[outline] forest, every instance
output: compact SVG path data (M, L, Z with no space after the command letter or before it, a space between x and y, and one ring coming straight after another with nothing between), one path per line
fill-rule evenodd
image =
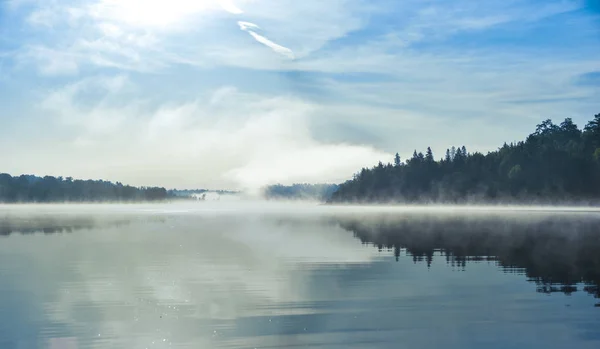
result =
M0 203L11 203L34 202L42 203L51 202L122 202L166 200L169 196L167 190L159 187L136 187L101 180L75 180L70 177L65 178L49 176L41 177L30 175L12 176L3 172L0 176Z
M266 187L264 190L263 196L268 200L314 200L325 201L329 200L334 192L338 189L338 185L334 184L313 184L300 183L287 186L279 184Z
M350 180L340 185L329 201L331 203L355 202L408 203L481 203L486 202L509 203L581 203L596 204L600 202L600 113L581 130L569 117L557 125L550 118L538 124L534 132L523 141L502 145L498 150L483 154L479 152L469 152L465 146L455 147L446 150L444 157L436 161L430 147L423 153L415 150L411 158L403 161L397 153L393 163L386 164L380 163L372 168L364 168Z

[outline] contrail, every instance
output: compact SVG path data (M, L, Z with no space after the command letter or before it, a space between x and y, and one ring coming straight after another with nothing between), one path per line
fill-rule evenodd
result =
M291 59L295 58L294 54L292 50L286 47L280 45L274 42L263 36L256 33L253 29L260 29L260 27L253 23L241 21L238 21L238 24L241 30L248 32L255 40L264 45L270 48L277 53L285 56Z
M238 21L238 24L241 30L246 31L250 30L251 29L260 29L259 26L253 23L242 21Z

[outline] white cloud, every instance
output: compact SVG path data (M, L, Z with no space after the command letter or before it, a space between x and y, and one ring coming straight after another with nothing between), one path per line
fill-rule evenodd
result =
M101 177L137 184L189 187L199 187L205 183L234 188L254 189L273 183L328 181L338 182L349 178L358 168L391 158L391 155L369 146L322 142L315 140L309 128L314 116L323 111L321 106L288 96L271 97L240 92L230 87L218 89L212 93L200 95L196 100L163 104L153 108L137 97L129 79L119 76L112 78L90 78L51 92L41 106L46 114L56 118L74 135L64 143L65 147L70 144L72 149L60 153L60 166L56 165L54 171L66 172L75 177ZM94 165L84 162L88 158L94 158ZM48 171L47 163L40 163L44 168Z
M246 31L252 29L258 29L259 27L259 26L253 23L242 21L238 21L238 26L239 26L241 30Z
M21 5L28 3L29 5L33 5L33 9L27 16L25 20L28 24L34 27L42 27L41 30L52 30L64 25L72 27L78 25L78 21L85 15L85 11L82 9L74 6L70 3L63 3L56 0L49 0L45 1L35 0L26 0Z
M100 23L94 30L102 35L92 35L92 39L74 38L63 46L62 44L55 47L51 47L41 44L24 47L15 55L20 66L34 65L41 74L47 76L76 75L84 68L91 66L98 68L115 68L121 70L147 72L152 72L166 66L162 57L151 53L153 47L157 42L156 36L148 33L124 32L120 27L107 23Z
M114 38L118 38L124 35L124 30L120 27L119 26L109 22L102 22L98 24L99 31L100 30L104 36Z
M150 65L153 69L184 63L200 66L229 65L263 69L298 69L293 65L274 61L252 45L238 39L234 32L215 29L233 25L235 19L218 14L225 12L235 15L241 29L248 32L255 40L284 56L302 58L325 58L318 51L327 44L365 26L369 17L381 14L382 8L365 1L332 0L325 3L309 1L273 0L203 0L199 1L181 0L91 0L84 2L69 2L60 6L53 2L49 4L40 2L29 17L31 22L51 26L59 19L70 17L71 29L65 41L61 42L62 33L57 33L57 47L47 47L80 55L79 64L84 63L128 69L139 65L139 61L107 57L104 51L89 51L71 43L107 41L113 46L108 53L129 50L162 63ZM425 3L411 1L397 5L392 11L398 11L396 25L385 35L389 38L388 47L408 47L416 42L438 40L465 31L483 30L498 25L520 21L533 21L579 8L579 3L568 1L539 6L524 0L517 0L504 3L490 3L483 6L467 1L451 3L433 1ZM345 55L354 61L361 58L363 63L354 66L354 70L381 66L377 55L363 49L358 57ZM270 35L258 34L258 25L245 21L254 18ZM327 69L338 70L338 61L329 60ZM177 52L181 47L198 46L197 50ZM381 43L381 38L373 36L366 44ZM390 61L399 56L399 52L388 52ZM74 19L86 18L83 22ZM243 12L237 5L245 7Z
M229 86L225 87L223 87L218 89L213 93L209 103L211 105L217 105L222 103L225 99L230 99L231 101L231 96L236 94L238 91L235 87Z
M230 0L220 0L219 3L219 4L224 10L233 14L241 14L244 12L239 8Z
M258 25L248 22L239 21L238 24L241 30L248 32L255 40L264 45L270 48L274 51L291 59L294 59L294 54L290 49L280 45L273 42L267 38L256 33L253 29L260 29Z
M59 141L46 147L59 154L39 160L33 155L22 156L16 172L27 172L26 159L43 173L56 173L86 177L104 177L133 183L183 186L222 185L257 186L263 182L283 181L338 180L365 165L388 159L388 152L410 153L431 144L437 152L460 141L475 150L490 150L505 140L521 139L540 118L566 116L587 117L595 93L590 86L573 87L572 80L579 74L600 69L592 54L577 55L578 51L554 49L550 55L534 46L521 46L516 50L502 50L490 44L467 49L446 39L502 26L535 27L534 22L578 7L571 2L538 6L524 0L479 3L468 1L402 1L383 9L380 3L359 0L297 1L293 0L183 1L98 0L59 2L32 1L21 9L33 11L23 17L27 33L37 30L38 35L20 37L16 73L26 72L29 67L38 68L43 83L64 83L55 76L79 80L47 96L44 111L33 110L23 117L35 120L53 114L69 132L69 143ZM118 93L96 81L95 75L130 73ZM527 103L539 99L566 98L576 99L558 104ZM58 165L66 153L74 159L70 165ZM80 166L91 153L97 164ZM294 71L298 74L272 74Z
M89 7L92 16L105 20L117 21L128 25L145 28L147 27L164 29L194 15L222 9L218 1L212 0L172 0L168 1L160 0L101 0Z
M270 48L274 51L287 57L291 59L295 58L293 53L290 49L275 43L265 37L258 34L253 31L248 31L248 32L255 40L264 45Z
M110 67L120 69L142 71L155 71L172 65L187 64L199 67L222 66L251 66L258 69L266 65L281 66L275 57L229 29L239 20L241 30L246 31L256 41L270 48L275 52L288 58L308 56L333 39L340 38L364 24L360 19L363 10L362 1L334 0L328 1L325 9L321 4L292 1L250 0L229 1L225 0L204 0L200 1L178 0L171 1L157 0L90 0L82 2L52 3L37 2L29 16L29 25L42 26L47 39L37 42L24 42L25 46L33 46L64 53L77 58L75 63L79 70L89 65L95 68ZM246 19L255 18L268 35L257 32L258 26L246 27ZM42 71L45 64L40 60L29 60ZM72 74L73 69L64 73ZM245 7L243 12L238 5Z
M119 132L127 121L128 114L138 112L138 106L134 103L129 104L121 109L107 107L111 102L111 96L122 93L128 83L127 77L117 76L110 78L89 78L53 91L42 101L41 106L43 110L51 112L58 116L58 120L65 126L77 126L77 142L90 143L83 140L89 137L105 136ZM85 99L87 93L95 101L92 109L77 101Z
M38 70L41 74L46 76L69 75L76 75L79 71L79 58L76 53L72 52L57 50L42 46L29 46L31 47L24 48L16 54L20 66L23 66L33 64L37 66Z
M56 20L55 12L46 8L47 9L42 9L34 11L28 16L27 20L29 24L49 27L53 25Z

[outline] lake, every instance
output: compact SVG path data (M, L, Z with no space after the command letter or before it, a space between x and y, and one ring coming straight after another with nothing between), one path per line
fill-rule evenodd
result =
M207 203L128 205L42 205L0 206L0 348L457 348L600 348L600 211L586 210L507 208L498 209L447 207L330 207L307 204L242 203Z

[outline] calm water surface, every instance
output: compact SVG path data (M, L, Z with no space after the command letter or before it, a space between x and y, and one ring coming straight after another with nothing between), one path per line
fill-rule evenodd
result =
M302 205L201 204L193 205L63 206L0 206L0 348L430 348L600 348L600 213L582 210L577 212L522 210L444 209L336 208Z

